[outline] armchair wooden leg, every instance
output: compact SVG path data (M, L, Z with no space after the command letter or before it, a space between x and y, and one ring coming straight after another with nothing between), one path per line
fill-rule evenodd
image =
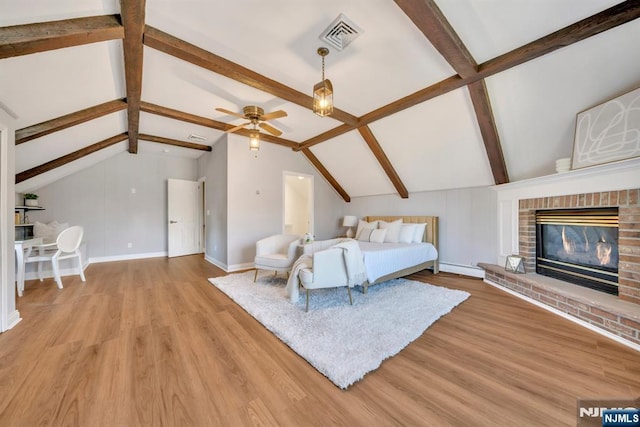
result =
M256 267L254 278L254 283L256 282L258 273L258 269Z
M353 303L351 291L349 286L347 286L348 294L349 295L350 305L353 305Z
M309 306L309 289L306 289L306 312L308 312Z

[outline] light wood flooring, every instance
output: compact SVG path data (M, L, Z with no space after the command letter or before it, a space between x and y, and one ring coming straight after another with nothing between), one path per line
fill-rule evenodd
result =
M472 296L429 328L420 338L344 392L340 390L206 280L224 273L197 255L172 259L161 258L90 265L86 271L87 283L82 283L77 276L63 278L65 289L58 290L52 280L27 282L24 296L16 301L23 320L11 330L0 335L0 426L31 426L42 425L111 426L161 425L176 426L330 426L449 426L576 426L576 398L640 397L640 354L630 349L483 283L479 280L443 273L420 272L410 278L470 292Z

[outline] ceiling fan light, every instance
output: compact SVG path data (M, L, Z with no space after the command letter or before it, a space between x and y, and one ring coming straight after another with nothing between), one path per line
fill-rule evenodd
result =
M249 147L250 151L259 151L260 147L260 134L258 130L250 130L249 137Z
M313 112L321 117L327 116L333 113L333 88L329 79L326 79L314 85L313 92Z

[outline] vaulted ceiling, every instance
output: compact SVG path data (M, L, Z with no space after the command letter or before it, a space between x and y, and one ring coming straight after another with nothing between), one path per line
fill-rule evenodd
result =
M239 112L246 105L259 105L267 111L284 109L289 116L269 122L284 132L279 138L263 134L263 141L281 145L305 155L347 202L352 197L394 193L406 199L412 192L491 185L554 173L554 160L571 155L576 114L640 85L640 1L576 0L326 0L319 2L240 0L235 2L158 0L26 0L0 4L0 106L16 118L16 190L32 190L119 153L159 152L165 155L198 158L242 119L215 111L216 106ZM327 46L326 75L334 84L336 111L323 119L311 113L311 89L320 79L319 46ZM341 52L317 37L342 12L360 28L360 35ZM188 140L191 134L202 136L204 140Z

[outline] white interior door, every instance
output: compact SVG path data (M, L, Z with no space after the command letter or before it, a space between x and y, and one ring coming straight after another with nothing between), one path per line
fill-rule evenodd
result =
M200 238L201 234L200 221L200 217L201 211L200 207L201 193L200 184L195 181L191 181L175 179L168 179L168 256L171 257L200 253Z

